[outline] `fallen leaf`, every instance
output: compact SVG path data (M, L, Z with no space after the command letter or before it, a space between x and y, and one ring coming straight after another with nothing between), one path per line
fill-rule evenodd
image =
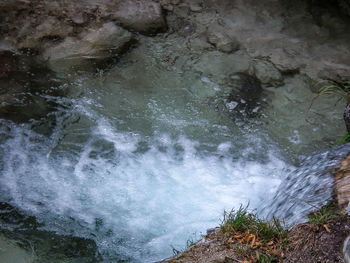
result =
M238 233L232 237L235 239L240 239L244 236L242 234Z
M251 244L252 247L255 245L256 237L255 235L252 235Z
M269 246L273 246L275 244L273 243L275 242L271 241L266 244Z
M258 261L252 256L250 256L250 260L252 263L256 263Z
M324 224L323 227L325 228L326 232L330 233L331 232L330 229L329 229L327 224Z
M262 242L258 241L256 243L255 241L255 245L259 247L262 246Z

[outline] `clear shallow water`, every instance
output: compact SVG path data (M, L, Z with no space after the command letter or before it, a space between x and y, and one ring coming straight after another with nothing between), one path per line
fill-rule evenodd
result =
M71 84L72 93L66 98L51 98L60 106L49 116L54 124L50 126L46 123L17 124L1 119L1 199L36 217L43 224L42 228L65 235L72 235L92 239L96 242L103 259L107 262L116 262L123 260L134 262L152 262L172 255L172 247L182 249L189 238L198 238L208 228L217 226L224 211L250 202L250 208L257 208L272 198L282 178L292 167L282 156L281 152L271 139L250 125L242 127L212 107L208 96L199 96L198 90L203 84L203 89L208 89L207 82L203 82L199 76L173 72L151 73L159 71L152 68L138 75L130 74L128 67L121 67L99 76L78 79Z

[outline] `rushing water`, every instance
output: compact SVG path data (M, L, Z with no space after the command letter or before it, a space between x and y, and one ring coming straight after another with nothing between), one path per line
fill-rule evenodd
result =
M251 208L258 208L272 201L278 186L288 172L294 169L293 162L284 156L283 150L263 131L259 118L247 121L222 112L217 105L225 102L223 98L224 89L205 76L162 69L155 64L150 64L146 68L140 63L132 66L122 64L107 72L90 76L80 75L60 88L67 90L66 96L40 95L46 101L54 102L55 110L49 112L44 119L17 123L1 118L0 136L1 140L0 153L0 200L17 208L24 213L35 217L40 224L40 230L51 231L59 235L80 237L92 240L96 243L102 262L152 262L172 255L172 248L183 249L187 240L199 238L208 228L217 226L224 211L248 202Z

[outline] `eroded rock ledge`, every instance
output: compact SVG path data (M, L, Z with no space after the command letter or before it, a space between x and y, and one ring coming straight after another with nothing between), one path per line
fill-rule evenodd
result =
M264 82L270 82L267 77L271 71L273 83L279 83L279 74L302 73L316 80L330 78L342 81L347 80L350 76L348 23L350 18L341 15L336 2L330 4L330 8L313 3L310 10L310 1L299 0L293 3L281 0L250 1L178 0L133 0L121 1L103 0L97 1L87 0L75 2L71 1L16 0L12 1L1 0L0 5L0 31L2 36L0 40L0 55L7 52L27 52L34 55L44 64L47 60L50 67L57 71L60 67L55 66L58 57L60 63L67 61L67 67L76 65L78 56L83 61L87 60L100 62L104 58L118 56L141 34L149 36L168 31L165 38L170 34L182 36L190 49L201 51L216 49L221 52L228 53L244 50L254 59L260 60L255 67L264 68L256 73L262 76ZM0 75L5 75L12 67L7 63L0 70ZM348 1L341 1L344 9ZM260 63L268 63L266 67Z

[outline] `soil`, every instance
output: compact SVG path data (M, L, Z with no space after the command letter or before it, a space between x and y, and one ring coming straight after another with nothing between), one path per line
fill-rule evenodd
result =
M322 263L345 262L343 258L342 252L344 240L350 233L350 218L348 215L347 217L337 218L330 221L327 225L329 229L329 234L323 226L320 227L310 224L305 224L299 225L292 229L289 235L290 246L286 252L286 258L282 261L290 263L299 262Z
M283 252L283 257L271 262L296 263L327 263L344 262L342 250L344 241L350 233L350 215L330 220L326 226L318 226L310 223L297 225L289 232L286 248ZM238 262L243 263L249 263L260 262L245 257L244 253L240 252L239 244L229 244L227 237L218 229L209 234L201 241L191 247L186 251L180 255L161 262L182 263L234 263Z

